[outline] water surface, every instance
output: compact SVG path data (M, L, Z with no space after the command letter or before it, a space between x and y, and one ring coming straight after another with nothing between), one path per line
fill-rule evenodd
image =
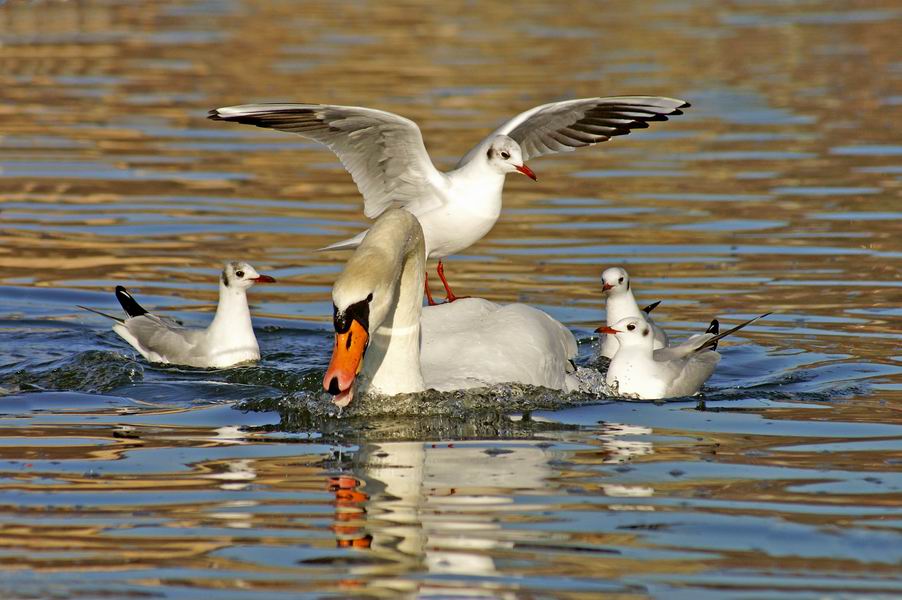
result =
M902 495L900 205L902 63L896 50L902 10L893 2L570 2L566 11L550 3L438 4L166 1L136 5L118 0L10 2L0 10L0 597L222 598L346 597L623 598L887 598L902 595ZM641 302L664 299L656 318L677 337L700 330L715 316L728 323L775 311L723 347L724 360L700 397L667 403L640 403L504 387L482 394L430 395L329 417L317 392L331 346L329 291L346 255L314 251L364 227L357 189L331 153L299 137L205 120L207 109L236 103L287 100L367 105L398 112L420 122L431 156L445 169L503 119L535 105L562 98L636 93L684 97L694 105L684 116L594 148L532 162L540 182L510 176L502 219L486 239L447 263L449 278L462 293L538 305L571 327L581 341L581 366L592 369L592 332L602 319L599 274L607 265L627 266ZM124 283L147 305L196 325L210 319L220 263L245 259L280 281L250 293L263 360L259 366L210 372L148 365L79 303L118 313L111 287Z

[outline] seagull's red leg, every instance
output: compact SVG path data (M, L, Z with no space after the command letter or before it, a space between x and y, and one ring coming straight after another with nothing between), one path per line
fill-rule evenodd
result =
M454 294L449 285L445 277L443 263L440 259L437 266L437 272L445 289L447 296L447 302L453 302L458 299L467 297L458 297Z
M424 288L425 286L425 292L429 306L433 306L437 305L433 298L429 288L428 275L428 271L425 275Z

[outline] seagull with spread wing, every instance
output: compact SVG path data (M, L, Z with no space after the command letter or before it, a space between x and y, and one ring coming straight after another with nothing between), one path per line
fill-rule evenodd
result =
M682 113L680 109L689 106L684 100L646 95L571 100L541 105L522 113L502 125L469 151L450 172L443 173L437 170L426 150L420 129L413 121L392 113L370 108L319 104L248 104L210 110L209 119L242 123L294 133L323 143L335 153L352 176L364 198L364 215L373 220L392 206L405 209L418 217L425 234L427 257L439 259L437 271L451 302L456 299L445 277L441 259L466 249L488 233L500 216L502 191L507 173L520 172L536 181L536 176L524 161L540 156L593 145ZM356 248L366 235L365 231L352 238L330 245L326 249ZM434 304L426 281L426 291L430 304Z

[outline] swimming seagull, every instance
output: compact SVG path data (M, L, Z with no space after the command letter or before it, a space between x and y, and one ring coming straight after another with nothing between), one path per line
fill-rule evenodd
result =
M655 324L651 318L650 313L659 305L660 301L651 304L640 310L632 292L630 279L626 270L620 267L611 267L602 272L602 292L605 297L606 325L611 326L624 318L643 316L650 325L654 334L654 350L668 346L668 338L664 330ZM608 358L613 358L619 345L613 335L606 335L602 338L599 355Z
M139 304L123 286L116 286L115 294L127 316L124 320L88 307L78 307L115 320L113 330L150 362L205 368L226 368L243 362L260 360L259 348L252 326L246 291L256 283L274 283L275 279L266 275L261 275L246 262L230 262L225 264L220 278L219 301L213 322L205 329L184 327L173 319L150 313Z
M209 114L211 120L237 122L294 133L323 143L336 154L351 175L364 198L364 215L373 220L392 206L404 208L418 217L425 233L427 257L440 259L437 271L450 301L456 299L445 277L441 259L466 249L487 234L500 216L501 196L506 174L518 171L536 181L536 175L524 162L531 158L593 145L682 113L689 104L681 99L649 96L623 96L571 100L540 105L524 112L503 124L470 150L451 171L444 173L437 170L426 150L420 129L413 121L389 112L362 107L315 104L249 104L212 109ZM328 246L324 249L356 248L365 235L365 231L351 238ZM430 304L434 304L426 280L426 289Z
M600 327L597 332L611 334L619 343L619 347L611 361L606 376L606 384L620 396L644 399L658 399L693 395L698 392L706 380L710 377L721 357L716 351L717 341L770 314L765 313L719 334L719 321L713 320L705 333L692 336L682 344L654 350L650 324L641 316L627 317L610 326Z

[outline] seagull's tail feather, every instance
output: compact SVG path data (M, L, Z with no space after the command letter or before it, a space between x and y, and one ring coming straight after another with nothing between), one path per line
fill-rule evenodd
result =
M88 307L80 305L75 305L79 308L97 314L115 321L119 323L125 323L122 319L95 309Z
M643 312L647 315L651 313L656 308L660 305L662 301L660 300L650 304L642 309L642 313Z
M717 341L745 327L758 320L773 313L768 312L753 318L734 327L722 333L718 333L708 340L698 348L697 347L696 352L709 349L713 350L716 349ZM710 330L715 327L716 319L709 327L708 332L714 333ZM717 327L719 330L719 323L717 323Z
M318 249L317 251L343 250L354 249L360 245L366 235L367 231L365 231L351 238L331 244L327 246Z
M137 302L123 286L116 286L115 290L115 294L123 309L129 317L135 317L147 314L149 312L139 304Z

